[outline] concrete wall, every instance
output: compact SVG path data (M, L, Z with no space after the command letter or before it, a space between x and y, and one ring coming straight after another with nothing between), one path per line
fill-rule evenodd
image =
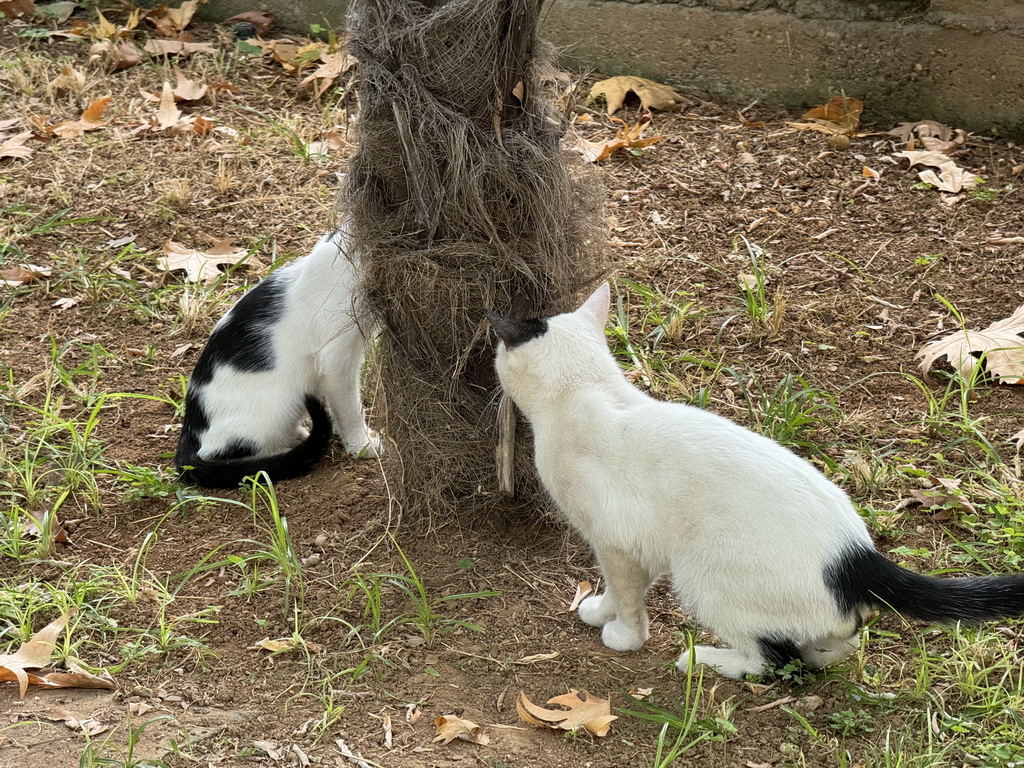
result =
M673 84L745 100L759 99L799 107L820 103L839 91L865 99L865 119L882 123L929 118L972 130L1024 137L1024 0L684 0L623 2L619 0L556 0L545 12L541 34L563 48L567 65L608 74L637 74ZM281 28L307 32L311 22L343 27L345 1L298 0L212 0L202 11L204 18L215 21L255 7L277 13Z

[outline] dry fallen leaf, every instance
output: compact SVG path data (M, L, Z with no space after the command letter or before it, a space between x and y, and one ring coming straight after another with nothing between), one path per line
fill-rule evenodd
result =
M942 191L954 193L958 192L962 189L972 189L978 185L979 181L977 176L959 166L947 155L940 151L930 150L907 150L894 153L894 157L902 157L908 159L911 167L917 165L930 166L926 170L918 172L919 178L923 181L936 187Z
M660 111L676 111L689 102L673 88L644 78L629 76L617 76L596 83L590 90L588 99L592 101L601 94L605 97L607 114L612 115L621 108L630 91L640 98L642 109L652 109Z
M276 18L275 14L258 11L247 11L236 15L224 20L222 24L248 23L252 25L255 31L256 37L265 37Z
M173 40L167 40L151 39L144 46L144 51L159 55L177 55L186 57L199 52L217 54L217 49L212 43L198 43Z
M162 130L176 126L183 113L176 107L173 91L169 82L164 81L160 101L160 105L157 114L157 127Z
M52 269L32 264L20 264L15 267L9 268L4 270L0 270L0 282L8 286L13 287L27 284L46 277L50 277Z
M843 96L833 96L827 104L816 106L802 116L802 120L815 121L820 121L837 125L843 132L852 134L857 128L864 105L862 100Z
M176 101L198 101L204 97L208 89L206 85L185 77L179 68L175 65L174 69L177 82L173 92L174 97Z
M926 375L936 360L944 356L965 380L972 380L980 360L984 360L984 370L1001 383L1024 385L1024 304L1009 317L994 323L980 331L961 330L926 344L917 354L921 361L920 366Z
M948 511L954 509L961 509L975 515L978 510L964 497L963 492L959 489L960 481L952 478L943 478L933 476L927 479L931 484L931 488L923 489L913 489L909 491L910 496L927 510L939 510L940 514L945 513L941 518L939 514L933 515L933 520L941 522L952 520L954 516Z
M610 701L591 696L586 690L580 691L571 688L570 693L550 698L547 703L566 707L561 710L543 708L533 703L521 691L516 703L517 712L522 720L531 724L554 729L573 731L581 727L595 736L602 737L607 735L610 725L618 717L610 714Z
M583 599L584 599L593 593L593 587L589 581L583 581L578 584L575 594L568 608L569 613L576 610Z
M70 543L70 539L55 513L46 514L49 511L38 508L32 508L27 511L31 519L26 525L25 533L33 538L43 538L43 527L49 526L49 534L52 542L65 544Z
M447 744L456 738L480 745L487 745L490 740L488 735L483 731L482 727L471 721L452 716L441 716L435 719L436 736L432 741Z
M933 137L947 142L953 137L953 131L950 127L936 121L928 120L914 122L902 122L886 134L895 136L905 143L927 137Z
M24 698L29 683L45 687L58 688L73 687L113 689L115 685L108 675L101 677L85 671L73 664L68 665L68 672L52 672L41 675L27 670L39 670L46 666L50 661L56 646L56 640L66 626L72 612L67 612L34 635L13 654L0 654L0 681L17 681L19 685L19 695Z
M86 79L85 74L75 69L70 63L65 65L61 74L48 84L48 90L53 94L58 95L62 95L68 92L80 93L85 89L86 83Z
M1018 454L1024 447L1024 430L1023 430L1011 436L1008 440L1015 442Z
M300 90L314 81L319 80L316 89L316 95L321 96L331 87L340 75L345 73L355 65L356 61L354 57L347 53L340 51L333 54L321 53L320 59L321 65L313 72L302 80L299 85Z
M611 139L600 141L579 140L584 162L598 162L606 158L618 149L637 150L661 141L665 136L658 136L643 138L644 133L651 123L635 124L631 127L618 118L610 118L622 125Z
M0 14L9 19L18 18L24 16L29 17L37 15L37 8L33 0L0 0Z
M197 250L169 240L163 247L164 255L158 259L158 268L167 271L182 269L186 270L186 280L192 282L200 282L208 286L213 284L222 274L216 265L222 264L233 265L246 259L247 251L231 245L231 240L216 241L214 245L205 251Z
M33 154L34 149L25 145L25 142L32 137L32 131L17 134L8 138L0 143L0 158L8 157L22 159L27 159Z
M98 130L104 128L108 123L101 119L112 98L107 96L96 100L86 108L79 120L62 122L52 128L52 133L61 138L73 138L79 136L84 132Z
M158 34L168 37L176 36L187 27L199 6L208 0L188 0L175 8L168 8L163 5L159 5L155 8L146 12L144 18L153 25Z

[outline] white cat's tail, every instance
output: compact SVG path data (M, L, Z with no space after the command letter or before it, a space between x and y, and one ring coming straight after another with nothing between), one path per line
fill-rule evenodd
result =
M248 445L240 445L227 455L210 459L201 458L198 454L199 440L189 432L191 428L186 418L174 463L180 471L180 482L211 488L235 488L247 477L264 471L274 481L301 476L309 472L312 468L326 453L332 433L332 421L324 405L317 397L307 395L304 402L312 422L308 438L287 452L273 456L253 457Z
M975 624L987 621L1024 615L1024 574L978 577L939 578L909 571L890 561L873 548L860 545L849 549L825 570L825 581L843 612L852 613L868 608L883 610L890 609L908 617L930 622L961 622Z

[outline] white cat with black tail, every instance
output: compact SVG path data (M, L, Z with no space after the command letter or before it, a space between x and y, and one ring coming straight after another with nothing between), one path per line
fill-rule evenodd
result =
M360 394L360 374L371 329L357 317L355 268L346 254L346 234L341 230L322 237L310 254L278 270L250 290L217 322L189 380L182 429L175 458L182 482L208 487L234 488L246 477L264 470L274 481L306 474L326 452L334 426L348 452L361 456L376 456L380 448L379 438L365 423ZM311 427L302 426L308 416Z
M541 481L565 519L592 545L604 578L604 593L584 599L578 611L584 623L602 628L602 643L618 651L638 650L649 637L645 593L654 581L667 574L684 611L713 631L725 647L696 646L692 658L732 679L766 672L798 659L818 669L855 651L867 613L885 609L928 622L979 622L1024 614L1024 575L940 579L910 572L880 555L848 497L809 463L768 438L699 408L655 400L628 383L608 348L604 333L611 296L606 282L577 311L545 319L517 320L486 312L499 340L495 364L502 386L529 421L534 435L536 464ZM685 651L676 665L687 671L691 652Z

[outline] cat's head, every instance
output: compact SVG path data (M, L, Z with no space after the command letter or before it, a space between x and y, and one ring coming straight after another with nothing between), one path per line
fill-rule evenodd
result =
M604 336L604 330L610 306L610 287L604 282L576 311L547 318L516 320L488 310L486 315L500 342L496 354L496 368L503 387L517 404L523 407L525 399L542 392L594 378L595 374L607 375L607 362L612 361Z

